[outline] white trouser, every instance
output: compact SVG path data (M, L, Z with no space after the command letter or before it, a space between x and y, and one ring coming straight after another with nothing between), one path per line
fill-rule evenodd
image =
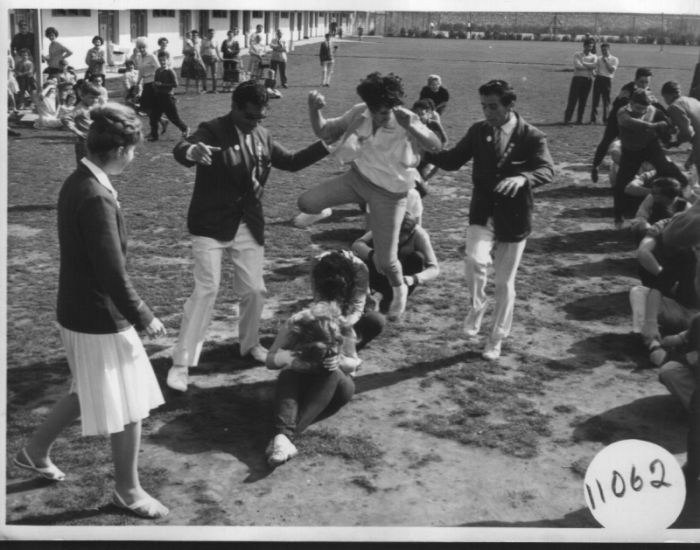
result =
M330 84L334 66L334 61L321 61L322 71L322 84Z
M259 341L259 329L266 293L263 276L264 247L257 243L245 224L242 221L234 239L230 241L220 241L207 237L193 236L192 247L194 262L194 291L185 303L183 317L177 344L173 353L173 365L194 366L198 364L207 329L210 323L221 278L221 265L224 252L228 254L234 267L234 291L240 299L239 339L241 355L246 355Z
M471 307L478 312L487 306L487 300L485 291L487 280L488 267L493 263L495 274L495 309L491 334L491 339L502 339L508 336L511 328L515 299L515 277L526 243L526 238L518 242L500 242L495 239L492 220L490 217L486 226L478 225L470 225L467 232L465 266L466 279L471 298ZM493 261L491 257L492 250L494 255Z

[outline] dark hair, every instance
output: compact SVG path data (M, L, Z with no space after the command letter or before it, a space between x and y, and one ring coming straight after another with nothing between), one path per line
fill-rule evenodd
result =
M505 80L495 79L483 84L478 91L481 96L495 95L499 96L501 104L507 107L511 105L516 101L517 97L513 88Z
M675 81L668 81L664 83L661 89L661 95L681 95L681 87L679 83Z
M604 47L610 48L610 44L607 42L602 42L600 46L601 46L601 50Z
M131 108L124 105L110 102L102 106L92 109L90 113L92 122L88 131L86 143L88 151L102 159L106 158L109 152L119 147L136 145L141 139L141 121L137 113Z
M324 37L326 40L330 38L331 36L331 34L330 33L326 33L324 36Z
M214 33L215 31L215 29L214 28L210 28L206 31L209 33Z
M91 95L97 97L101 94L100 90L96 85L89 81L83 80L78 89L78 96Z
M167 44L169 42L167 38L165 37L160 37L157 42L157 43L159 46L163 44L163 43Z
M126 67L130 66L135 67L135 64L133 60L131 59L126 59L124 63L125 67Z
M418 100L413 104L412 109L414 111L421 109L429 110L434 111L435 109L435 104L433 100L428 98Z
M47 27L45 30L45 35L48 39L50 34L54 34L57 38L59 35L59 34L56 28L52 27Z
M255 80L249 80L238 85L232 94L232 102L240 109L244 109L247 103L249 103L262 108L268 104L269 99L265 85Z
M639 67L635 72L635 80L636 80L642 77L651 77L652 73L650 69L645 67Z
M169 52L165 51L159 51L157 55L157 58L160 59L164 58L169 60L170 56Z
M591 46L595 45L595 40L592 38L585 38L583 42L584 45L591 45Z
M383 76L378 72L373 72L360 82L356 89L357 93L371 111L375 111L384 107L392 108L403 104L404 93L402 79L398 76L392 73Z
M650 105L651 101L649 95L645 89L639 88L635 88L630 97L630 101L642 105Z
M682 184L677 180L670 177L657 177L652 180L651 185L651 190L654 195L660 195L665 197L671 199L681 196L682 190Z
M199 34L198 30L194 29L189 32L192 34Z
M311 275L313 289L321 300L338 302L342 309L350 299L354 285L354 273L352 261L341 251L333 251L322 256L313 267Z
M404 217L400 226L400 235L410 236L414 232L417 225L417 220L415 216L409 212L405 212Z
M104 39L101 36L97 35L95 35L92 40L91 42L94 42L95 40L99 40L101 45L105 44L104 43Z
M21 55L26 53L31 55L31 51L27 48L23 48L19 50L19 54Z
M302 360L320 366L324 359L330 355L336 355L342 342L342 338L338 322L339 310L334 304L327 304L322 302L312 305L307 312L292 317L290 334L291 338L290 346Z
M100 78L102 81L102 83L105 83L106 79L105 75L101 73L91 73L91 74L89 78L91 82L96 78Z

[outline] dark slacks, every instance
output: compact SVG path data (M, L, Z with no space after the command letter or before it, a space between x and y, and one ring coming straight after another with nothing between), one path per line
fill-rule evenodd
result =
M272 60L270 65L271 69L275 71L275 86L276 88L277 75L279 75L281 85L286 86L287 82L286 67L287 63L282 61Z
M387 277L378 271L372 257L370 257L367 262L369 273L369 285L372 290L381 293L383 297L380 306L380 311L384 312L388 311L389 306L393 298L393 291L392 286ZM420 252L416 251L407 255L398 257L402 267L402 271L404 275L412 275L422 272L425 268L425 256ZM417 285L413 285L408 289L409 295L414 291Z
M593 88L591 114L590 122L596 122L598 105L602 99L602 119L603 123L607 122L610 104L610 100L612 81L613 80L609 77L597 75L593 83Z
M177 110L175 98L172 95L163 93L164 94L155 94L151 109L149 113L149 117L151 130L151 136L157 138L158 134L159 120L163 114L183 132L187 129L187 125L182 121Z
M592 79L584 76L574 76L571 81L568 99L564 117L565 123L570 122L576 105L578 104L577 115L577 122L580 123L583 121L583 116L586 104L592 85Z

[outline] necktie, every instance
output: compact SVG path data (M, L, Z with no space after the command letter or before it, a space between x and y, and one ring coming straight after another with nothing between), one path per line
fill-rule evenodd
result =
M496 127L494 130L494 146L497 158L501 159L500 158L502 155L502 146L501 141L502 131L500 127Z
M254 194L258 199L261 197L263 189L258 180L259 172L259 159L256 151L252 134L245 134L245 141L254 164L254 168L251 172L251 180Z

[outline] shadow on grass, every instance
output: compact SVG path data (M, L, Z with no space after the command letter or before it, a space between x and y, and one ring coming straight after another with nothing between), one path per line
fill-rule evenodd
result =
M621 334L617 333L603 333L577 340L567 351L575 357L568 361L576 364L583 369L590 369L600 367L608 361L631 362L635 364L637 369L649 368L649 363L647 353L638 334L632 333ZM560 362L567 362L566 358Z
M612 193L609 187L603 187L590 185L570 185L565 187L561 187L539 190L535 190L535 194L538 199L571 199L593 197L611 197Z
M554 253L569 254L573 253L608 254L623 250L631 251L634 249L630 235L626 232L612 229L603 229L589 230L529 239L527 245L529 254L549 254Z
M560 218L572 219L589 218L599 219L606 218L612 218L612 206L606 206L604 207L572 208L563 210L559 215Z
M10 212L22 212L43 211L47 211L56 210L57 206L56 204L36 204L34 205L18 205L8 206L7 211Z
M37 477L29 480L25 480L13 483L9 483L6 487L6 494L11 494L24 492L48 487L54 484L55 482L41 477Z
M110 504L106 504L98 508L86 510L70 510L52 514L47 514L24 517L20 520L12 522L13 525L64 525L73 522L103 516L107 513L117 508Z
M565 304L562 309L566 312L566 319L582 321L589 321L613 318L623 316L627 319L630 315L629 295L629 291L620 291L615 293L608 293L586 296Z
M459 525L461 527L516 527L549 528L570 528L601 527L596 521L588 508L583 508L567 514L561 518L555 519L545 519L529 521L511 522L495 520L472 522Z
M587 263L583 263L557 267L550 270L551 274L557 276L580 279L583 277L609 277L621 275L622 276L637 277L639 270L639 264L635 257L619 257L615 258L605 258L599 261Z
M355 240L362 236L366 232L362 229L356 228L338 228L334 229L331 229L317 233L312 233L311 238L312 242L317 243L327 243L332 242L345 244L349 247Z

